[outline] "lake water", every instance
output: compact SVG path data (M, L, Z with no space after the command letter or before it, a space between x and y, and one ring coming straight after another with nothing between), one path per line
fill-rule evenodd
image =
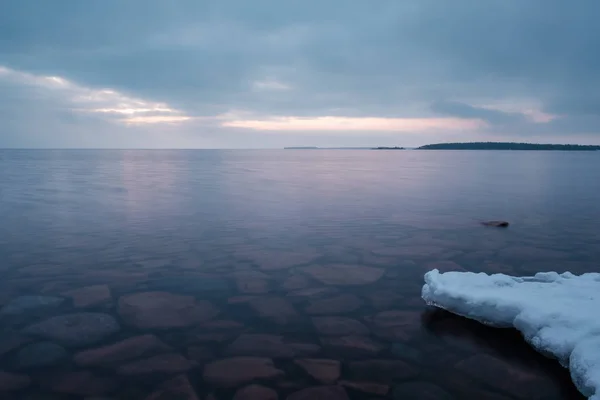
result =
M319 399L579 399L565 369L531 350L513 330L494 330L425 306L419 296L424 273L433 268L522 275L551 270L579 273L597 271L600 254L600 152L329 151L325 150L221 151L1 151L0 156L0 385L1 399L76 399L102 395L114 399L267 399ZM482 227L481 220L500 219L512 222L508 229Z

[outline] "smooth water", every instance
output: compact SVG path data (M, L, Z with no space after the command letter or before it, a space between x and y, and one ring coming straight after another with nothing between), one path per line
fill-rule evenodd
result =
M77 399L101 394L116 399L192 399L210 396L217 400L262 398L276 391L281 399L305 388L336 383L353 399L579 399L567 371L528 348L514 331L491 329L425 306L420 298L423 273L432 268L523 274L552 270L580 273L597 270L600 253L600 152L374 151L281 150L265 151L182 151L0 150L0 305L12 305L0 314L0 395L2 399ZM499 218L512 223L508 229L486 228L480 221ZM321 388L326 398L345 398L342 390ZM127 340L114 350L87 351ZM119 326L111 330L97 321L108 318ZM265 387L238 390L254 382ZM317 398L309 390L302 398ZM25 295L46 296L33 300Z

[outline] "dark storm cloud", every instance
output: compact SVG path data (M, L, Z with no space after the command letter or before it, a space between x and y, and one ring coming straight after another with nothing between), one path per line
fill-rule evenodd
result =
M541 131L556 135L575 133L593 134L600 131L597 117L600 113L600 26L595 21L600 12L600 2L589 0L572 1L542 0L436 1L432 0L328 1L221 0L217 1L104 0L43 2L31 0L6 0L0 3L0 65L34 74L59 76L89 87L110 87L127 95L165 103L191 116L211 116L237 109L266 117L279 115L418 118L448 116L486 120L490 132L528 133ZM513 102L561 117L550 122L535 122L513 107L508 111L487 107L496 103ZM26 108L30 99L24 97L12 102L11 107ZM0 93L0 108L6 106L5 93Z

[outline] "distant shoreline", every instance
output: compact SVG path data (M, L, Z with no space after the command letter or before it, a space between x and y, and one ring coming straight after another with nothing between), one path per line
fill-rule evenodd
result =
M417 148L417 150L507 150L526 151L537 150L546 151L550 150L557 151L596 151L600 150L600 146L588 145L575 145L571 144L567 145L559 144L539 144L523 143L501 142L471 142L467 143L442 143L425 145Z

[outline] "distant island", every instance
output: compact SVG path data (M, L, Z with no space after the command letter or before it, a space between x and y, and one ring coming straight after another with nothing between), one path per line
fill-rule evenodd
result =
M376 147L371 150L405 150L405 148L401 147Z
M580 145L544 144L518 143L502 142L472 142L468 143L447 143L431 144L423 146L417 148L417 150L538 150L575 151L596 151L600 150L600 146L588 145Z

